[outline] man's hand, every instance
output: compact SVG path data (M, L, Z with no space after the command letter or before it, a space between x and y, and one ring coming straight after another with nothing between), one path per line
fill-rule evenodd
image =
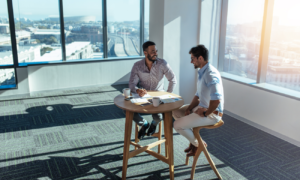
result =
M204 111L208 111L207 110L206 108L199 108L194 112L197 114L202 117L205 117L203 114Z
M147 95L147 91L144 89L138 89L136 90L137 94L139 94L140 97L143 97L146 93Z
M188 108L185 110L185 116L189 115L189 113L190 115L192 111Z

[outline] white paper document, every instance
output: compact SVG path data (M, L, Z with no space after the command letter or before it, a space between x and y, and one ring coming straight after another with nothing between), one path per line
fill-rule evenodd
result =
M161 97L160 98L163 103L171 103L181 100L183 100L179 98L171 95L162 95L157 97Z
M132 93L133 98L149 98L153 97L148 94L146 94L142 97L141 97L136 93Z
M130 102L135 103L144 103L148 102L148 100L143 98L135 98L130 100L132 101Z

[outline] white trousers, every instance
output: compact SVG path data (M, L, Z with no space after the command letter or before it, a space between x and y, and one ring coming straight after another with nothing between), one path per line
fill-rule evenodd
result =
M193 133L192 128L202 126L212 125L218 122L221 118L220 116L213 114L213 113L206 117L202 117L195 113L194 112L199 108L204 108L200 106L195 107L192 111L194 113L188 114L190 115L185 116L185 112L189 105L185 105L183 106L177 110L173 111L172 114L175 120L174 125L174 129L180 134L187 138L190 142L192 144L197 147L198 147L198 142Z

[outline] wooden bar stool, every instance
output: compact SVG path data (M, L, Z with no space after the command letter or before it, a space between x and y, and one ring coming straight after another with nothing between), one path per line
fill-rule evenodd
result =
M152 136L155 137L157 137L159 141L160 140L162 139L162 124L160 121L159 126L159 130L158 132L153 134ZM136 123L135 125L135 143L137 143L141 140L138 139L138 135L139 127ZM158 152L160 155L161 151L161 144L159 144L158 147ZM135 150L136 150L139 148L135 146Z
M202 139L199 132L200 130L205 128L208 129L214 129L219 127L223 125L224 123L221 119L219 122L213 125L205 126L201 126L193 128L193 132L195 136L199 143L197 151L194 157L193 162L191 174L191 179L193 179L194 178L195 170L197 162L198 159L202 151L203 151L211 167L212 168L219 179L223 179L222 178L217 169L208 152L206 148L203 143ZM186 164L187 166L189 162L189 158L187 155L186 157Z

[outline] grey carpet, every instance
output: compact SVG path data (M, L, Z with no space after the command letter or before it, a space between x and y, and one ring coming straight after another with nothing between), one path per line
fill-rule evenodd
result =
M0 101L0 180L27 179L121 179L122 169L122 158L124 134L124 113L113 104L114 97L118 95L125 86L120 85L102 87L84 88L36 94L33 98L29 96L23 99ZM225 126L217 129L200 131L202 136L208 144L208 149L223 179L300 179L300 148L228 116L224 115ZM127 175L127 179L169 179L169 169L167 165L146 153L141 154L130 159ZM185 157L183 150L188 144L187 140L174 131L174 145L175 179L189 179L191 170L192 158L189 166L184 165ZM196 170L195 179L215 179L217 178L202 153L198 161ZM152 143L156 139L149 137L141 141L142 145ZM151 116L146 116L147 121L151 122Z

